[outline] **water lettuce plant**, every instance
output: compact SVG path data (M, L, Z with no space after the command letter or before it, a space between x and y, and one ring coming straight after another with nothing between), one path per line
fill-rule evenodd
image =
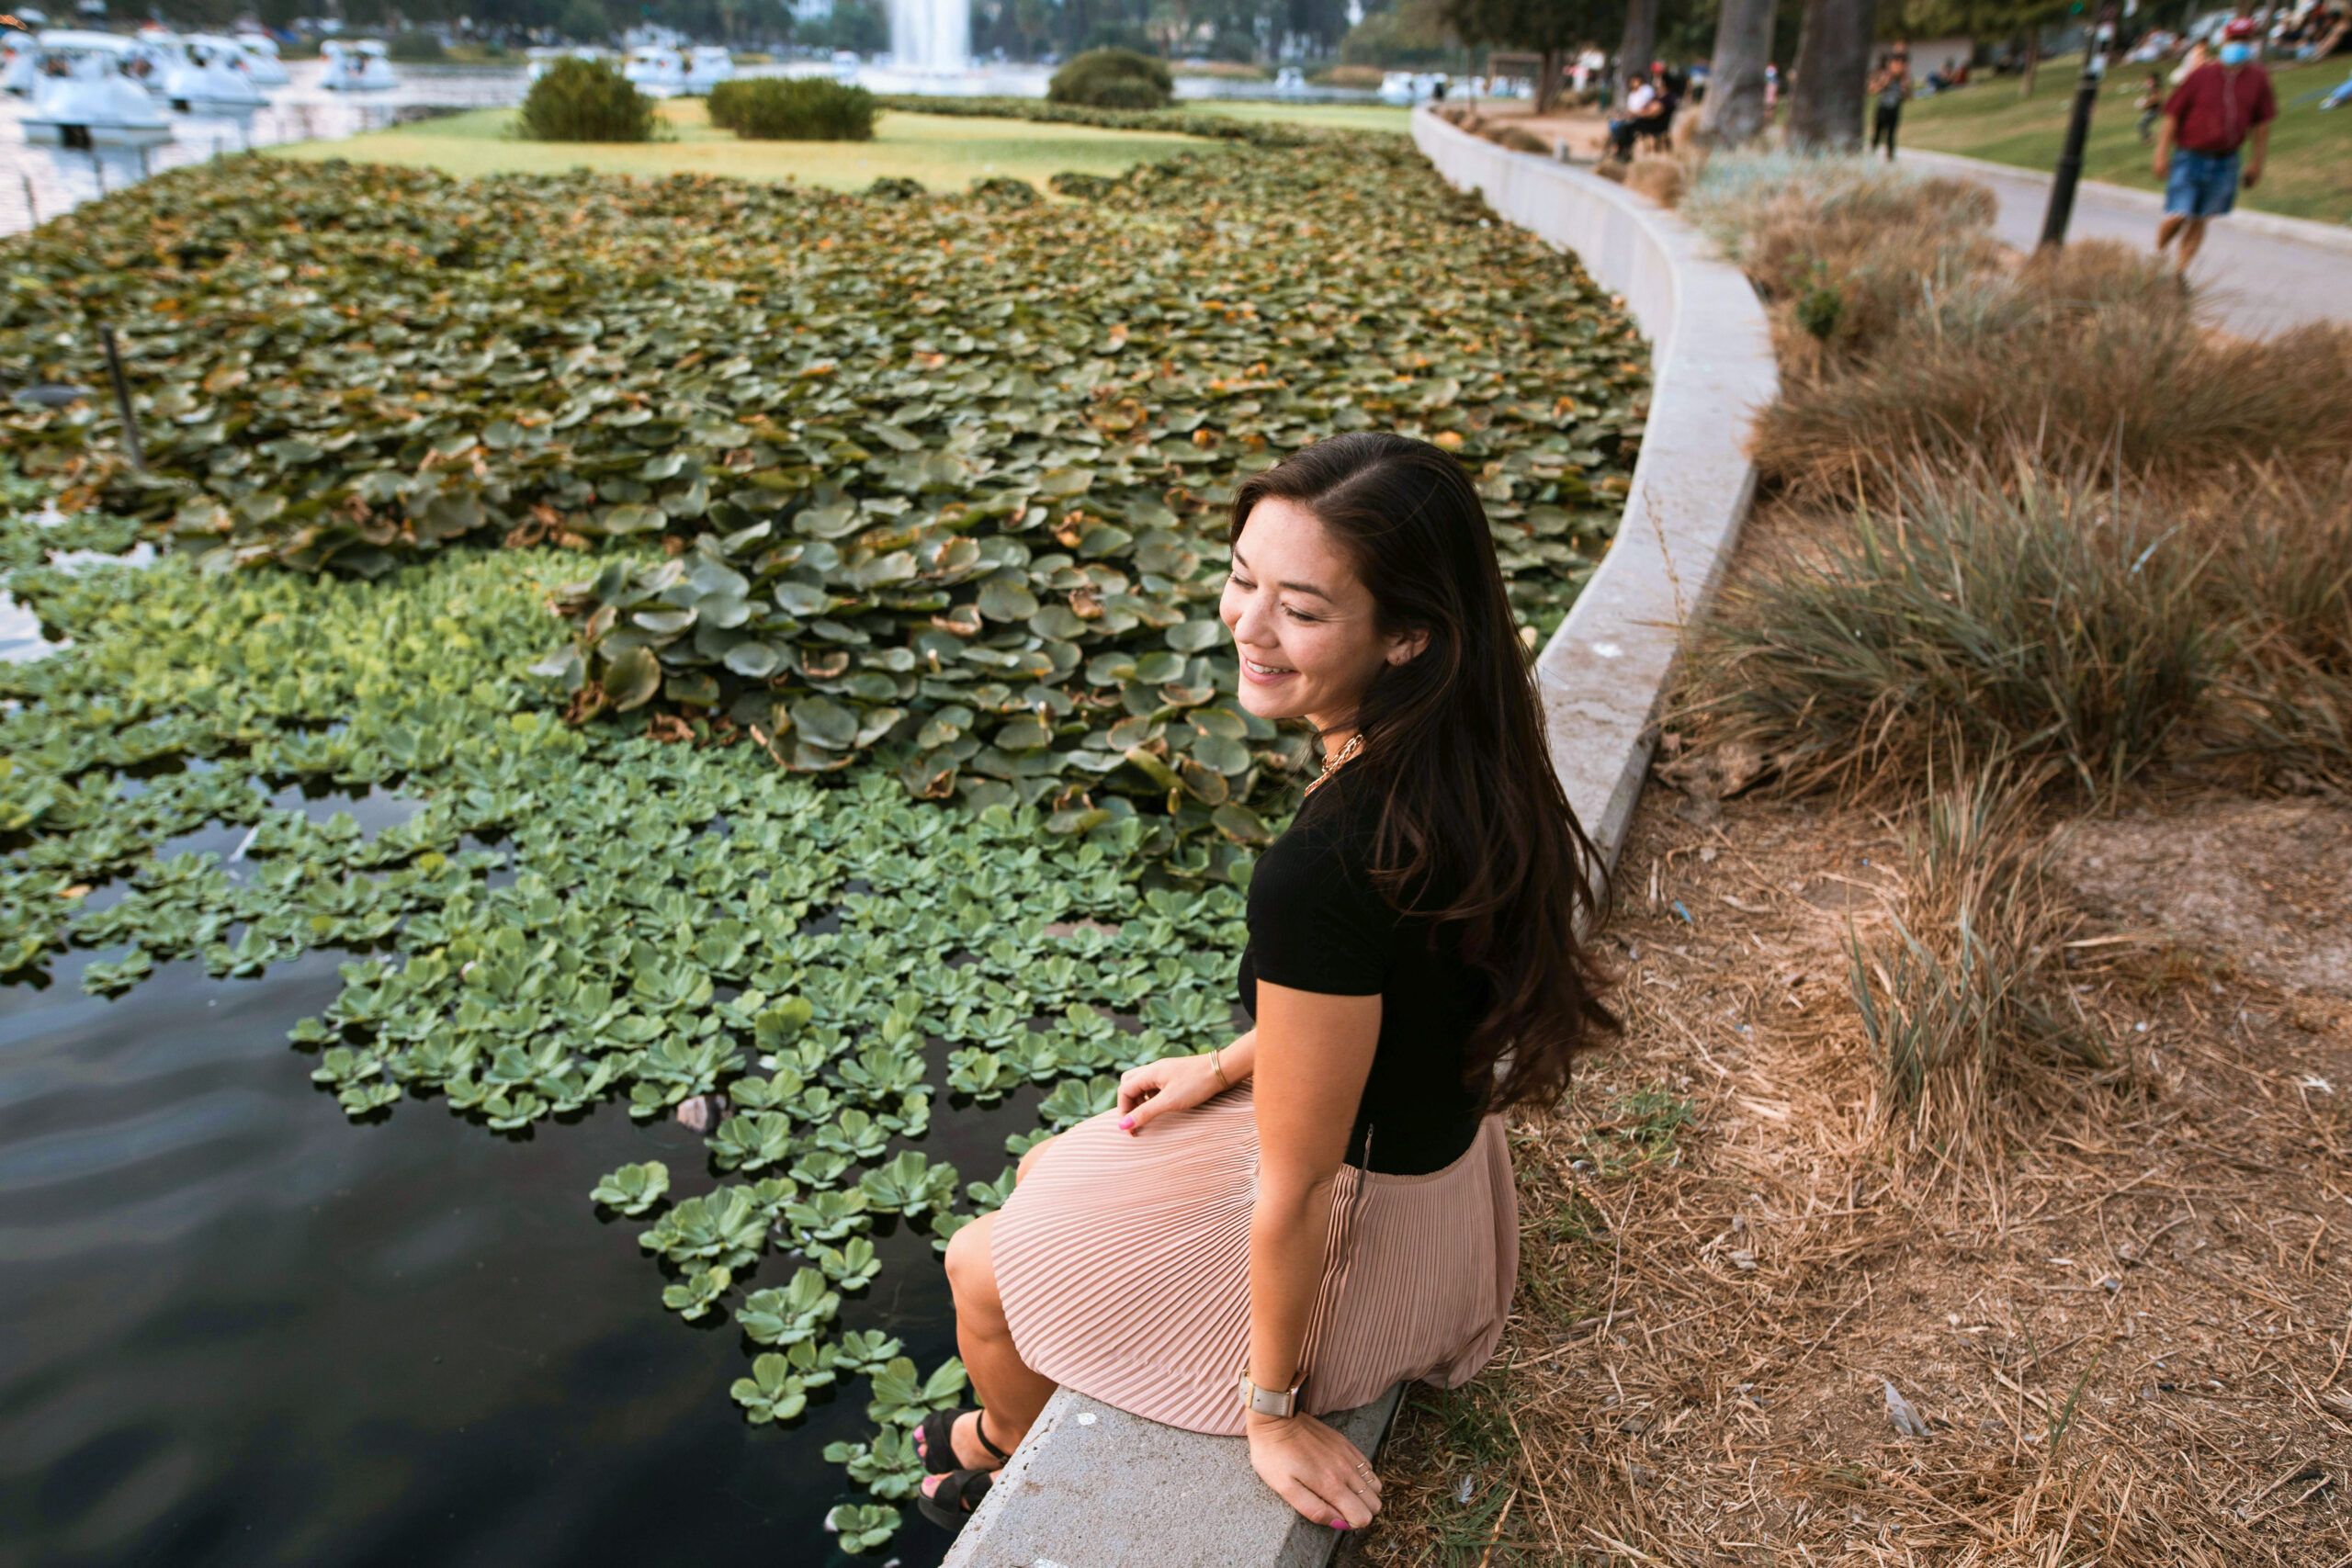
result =
M924 1370L859 1317L889 1226L944 1240L1010 1192L1012 1170L961 1172L917 1148L937 1114L1042 1090L1041 1120L1007 1154L1105 1106L1125 1067L1227 1039L1250 852L1281 823L1303 747L1241 713L1214 615L1222 506L1238 477L1331 431L1379 424L1427 434L1474 467L1531 637L1555 622L1605 543L1640 431L1645 385L1630 326L1574 267L1442 187L1393 142L1291 132L1187 153L1059 202L842 196L700 180L501 179L232 160L159 177L0 247L0 378L97 382L93 320L122 334L149 443L146 470L127 465L111 413L90 405L0 412L23 475L0 470L0 572L66 646L0 675L0 975L78 964L84 987L112 996L172 963L247 976L315 950L343 954L339 994L291 1032L319 1086L358 1121L441 1108L501 1136L530 1136L611 1100L643 1122L688 1114L708 1128L707 1169L624 1164L586 1196L639 1245L672 1311L734 1320L753 1359L731 1392L753 1422L794 1421L812 1391L863 1377L878 1435L827 1452L877 1499L909 1495L911 1426L964 1388L959 1363ZM146 570L51 565L52 551L120 552L142 537L176 547ZM871 1544L897 1515L858 1504L842 1534Z

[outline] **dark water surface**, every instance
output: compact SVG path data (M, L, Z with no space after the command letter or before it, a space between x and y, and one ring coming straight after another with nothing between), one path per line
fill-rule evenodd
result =
M820 1525L832 1504L863 1499L820 1454L826 1441L866 1435L865 1379L822 1392L792 1429L747 1427L725 1391L749 1371L748 1348L730 1320L697 1329L660 1307L661 1274L633 1241L646 1222L600 1222L586 1194L620 1162L662 1157L682 1197L713 1186L700 1136L674 1122L637 1125L618 1105L509 1138L451 1116L440 1101L402 1100L387 1122L356 1126L313 1085L285 1032L334 998L342 954L320 953L247 982L209 980L198 964L174 964L114 1002L81 994L82 953L57 962L48 988L0 988L0 1564L66 1568L140 1564L469 1565L846 1562ZM955 1348L944 1282L928 1238L899 1228L875 1236L886 1268L868 1293L845 1300L840 1327L897 1334L926 1372ZM1005 1133L1035 1125L1035 1089L989 1112L940 1106L925 1151L984 1179L1002 1168ZM905 1503L901 1535L866 1562L935 1563L945 1540ZM788 1280L797 1259L771 1255L736 1294Z

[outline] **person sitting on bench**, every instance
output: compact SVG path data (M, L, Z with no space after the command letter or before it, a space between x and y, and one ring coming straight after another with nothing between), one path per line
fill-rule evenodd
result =
M1668 111L1663 96L1643 75L1634 73L1626 78L1627 95L1623 104L1624 113L1608 121L1610 155L1621 161L1631 161L1633 145L1635 136L1649 133L1653 126L1664 119Z

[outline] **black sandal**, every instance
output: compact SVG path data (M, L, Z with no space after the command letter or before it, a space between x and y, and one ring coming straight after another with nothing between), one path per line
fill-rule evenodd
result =
M992 1487L994 1472L961 1468L947 1474L932 1494L916 1493L917 1506L929 1521L952 1533L958 1532L985 1499Z
M954 1453L953 1427L967 1410L959 1408L952 1411L934 1411L926 1416L919 1429L923 1440L923 1459L926 1474L948 1474L963 1468ZM1011 1456L997 1447L986 1435L983 1414L976 1422L976 1434L981 1445L1001 1463L1008 1461Z

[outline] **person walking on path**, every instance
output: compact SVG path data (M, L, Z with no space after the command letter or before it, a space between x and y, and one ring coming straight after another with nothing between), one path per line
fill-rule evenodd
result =
M2209 220L2233 211L2238 186L2253 188L2262 175L2271 122L2278 113L2268 73L2253 60L2258 24L2241 17L2226 24L2216 60L2197 69L2179 84L2165 105L2153 165L2155 177L2165 182L2165 215L2157 230L2156 247L2161 254L2177 240L2177 265L2184 276L2201 245ZM2254 150L2241 169L2240 150L2251 136Z
M1871 145L1873 151L1883 145L1888 162L1894 161L1896 135L1902 108L1912 90L1905 46L1898 43L1867 85L1873 102Z
M1004 1206L957 1231L945 1255L960 1349L982 1408L933 1414L918 1433L925 1517L958 1529L1058 1385L1184 1430L1246 1437L1256 1473L1305 1518L1340 1529L1363 1527L1380 1510L1382 1484L1364 1455L1318 1416L1361 1406L1403 1379L1460 1388L1487 1364L1502 1337L1516 1276L1519 1219L1502 1109L1558 1102L1573 1058L1619 1025L1601 1003L1587 925L1600 917L1599 857L1565 799L1478 494L1459 460L1429 443L1363 431L1310 446L1238 487L1220 616L1232 636L1246 710L1311 728L1326 758L1292 825L1260 858L1249 885L1237 993L1254 1027L1215 1052L1165 1058L1126 1072L1113 1108L1031 1149Z
M2151 144L2155 125L2162 117L2167 93L2160 72L2152 69L2148 73L2144 88L2135 106L2140 112L2136 129L2139 141L2143 145Z

